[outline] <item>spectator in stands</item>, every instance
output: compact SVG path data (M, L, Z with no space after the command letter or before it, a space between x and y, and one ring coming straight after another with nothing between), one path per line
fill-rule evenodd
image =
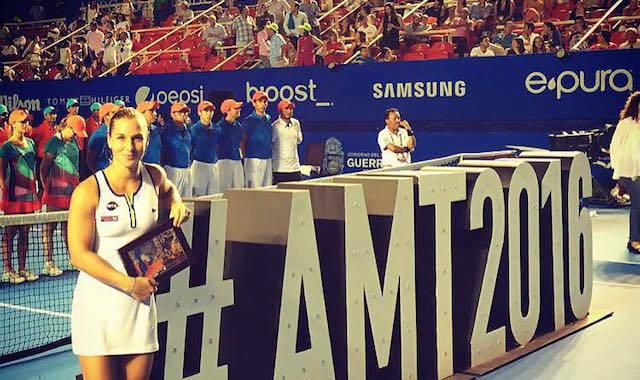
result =
M269 61L270 67L286 67L289 63L285 55L284 48L286 42L281 34L278 32L279 28L276 23L271 23L266 26L269 37Z
M578 0L575 4L573 9L571 10L569 18L572 20L576 20L578 16L580 16L584 18L586 18L586 12L583 0Z
M525 43L525 47L526 47L528 52L530 53L533 49L533 42L535 38L540 36L535 32L535 27L534 23L530 22L526 22L524 26L521 37L522 37Z
M240 114L242 103L236 101L232 99L227 99L222 102L220 109L223 115L218 124L222 131L222 134L219 143L218 165L220 180L219 191L223 192L228 189L237 188L243 188L245 183L244 175L244 171L241 159L241 151L240 147L243 134L243 129L241 125L238 121Z
M161 133L162 141L162 162L167 173L167 177L176 187L181 197L191 197L192 193L192 178L189 170L191 163L192 140L187 123L188 116L190 109L186 104L179 102L171 105L171 116L172 120Z
M382 49L382 57L380 61L383 62L395 62L399 59L398 58L395 54L394 55L392 50L386 47Z
M312 34L312 26L308 23L306 23L299 28L302 30L303 34L299 39L297 48L295 62L296 66L311 66L315 65L315 50L316 46L322 46L323 42Z
M621 186L625 188L631 197L631 210L629 214L629 239L627 245L629 252L640 255L640 182L639 178L640 174L638 142L640 142L640 121L639 117L640 101L640 92L636 91L629 96L620 114L619 121L615 129L610 145L611 165L613 168L613 179L619 181Z
M14 109L9 116L11 135L7 141L0 149L0 190L2 194L2 209L6 215L32 213L40 209L40 203L38 199L36 186L35 163L36 154L34 141L25 136L29 124L28 119L29 115L23 109ZM6 227L2 243L4 270L1 281L15 284L26 281L34 281L38 279L38 275L26 268L26 258L29 245L28 237L30 226L26 225L17 227ZM15 270L12 264L12 253L14 245L14 238L17 234L18 238L17 248L18 252L18 271Z
M101 104L97 102L93 102L90 106L90 110L91 114L89 116L86 121L86 128L89 139L93 134L101 125L99 113L100 107L101 109Z
M160 23L166 20L174 11L171 0L154 0L153 4L154 18L154 25L160 25Z
M285 13L290 11L291 7L289 3L285 0L271 0L266 3L268 11L273 17L273 21L277 24L282 24L284 19Z
M126 19L124 15L118 14L116 17L115 32L119 33L123 31L129 32L131 30L131 26L130 22Z
M18 51L17 47L13 43L6 41L3 43L3 47L1 52L4 61L8 61L15 60L18 58Z
M619 49L636 49L640 48L640 42L638 42L638 34L637 29L633 27L630 27L625 30L625 42L621 43L619 47Z
M568 47L572 50L585 50L589 49L587 40L584 40L579 46L574 49L574 46L583 38L586 33L586 20L581 16L576 17L574 25L572 25L569 31L570 36L569 39L569 43Z
M469 42L470 34L472 30L473 26L473 22L469 18L469 12L467 8L465 8L460 12L460 16L455 17L451 23L451 27L455 29L451 34L452 38L452 41L455 45L455 51L459 57L464 57L469 51Z
M525 0L512 0L512 15L511 20L518 22L519 22L523 21L525 12Z
M466 0L457 0L455 5L450 11L451 15L450 16L451 20L456 17L460 17L461 13L464 8L468 8Z
M46 14L45 9L42 5L40 0L35 0L31 7L30 8L28 14L29 12L30 19L36 21L43 20L46 18Z
M473 48L470 53L470 57L492 57L496 54L489 48L490 44L490 38L487 34L481 38L479 45Z
M327 34L328 36L321 50L321 55L323 56L325 65L334 65L337 63L342 63L347 50L343 42L338 39L338 35L334 30L330 30Z
M500 22L504 22L512 19L513 15L513 11L514 5L512 0L497 0L495 5L496 11L496 21Z
M46 207L47 212L68 210L72 193L78 185L80 180L79 166L79 151L75 137L74 130L80 128L74 124L85 122L77 116L70 116L62 121L55 132L43 147L42 163L39 168L39 174L43 184L44 191L42 202ZM62 275L63 271L56 265L53 259L53 235L57 222L44 224L43 239L45 255L45 261L43 271L43 275L56 276ZM68 246L67 233L67 223L62 221L61 226L63 237Z
M365 34L366 38L366 42L369 43L376 37L378 33L378 29L375 24L375 15L371 15L368 17L361 19L360 24L357 29L357 32L361 32ZM342 32L341 35L342 37Z
M90 48L97 57L98 52L99 53L104 50L104 44L105 36L103 32L99 30L96 21L90 23L90 31L86 35L86 39L88 44Z
M257 28L260 30L262 26L262 29L268 23L273 21L273 16L269 14L266 7L264 3L259 3L256 8L255 20Z
M86 22L88 23L95 22L99 12L98 0L91 0L86 9Z
M49 39L56 41L60 38L60 34L61 34L60 30L57 26L53 26L47 33L47 34L46 38Z
M423 17L421 13L415 12L412 16L412 22L406 25L404 29L404 41L406 46L409 47L417 43L429 43L429 37L425 35L421 35L420 33L431 29L431 26L424 23L422 20Z
M119 33L118 40L116 44L116 61L118 62L117 75L123 76L129 71L130 63L132 62L128 61L131 55L133 46L132 42L129 37L129 33L124 31Z
M399 166L411 163L411 152L415 150L416 144L416 138L412 129L406 120L402 120L399 112L396 108L386 109L384 118L385 124L385 128L379 132L377 140L379 146L381 150L382 162L382 167L390 167Z
M378 34L382 33L382 37L380 40L380 48L388 47L395 51L399 49L400 45L399 33L404 27L404 23L401 16L397 14L394 5L391 3L386 3L384 7L384 13L383 20L378 30Z
M471 5L470 10L470 17L472 21L481 20L486 21L490 17L495 17L495 8L493 4L488 2L485 0L479 0L478 2Z
M525 0L524 7L525 11L528 12L534 12L532 13L536 15L536 21L540 21L544 19L545 17L545 4L544 0Z
M268 97L263 91L256 91L251 98L254 111L242 121L242 126L244 134L243 139L245 143L244 153L245 187L250 188L257 188L272 185L272 121L270 115L266 112L268 104Z
M300 123L297 119L293 118L293 112L295 105L287 100L283 100L278 103L277 107L280 117L272 124L273 134L272 154L273 160L273 181L275 185L281 182L300 181L302 177L300 170L300 161L298 153L298 145L302 142L303 138Z
M445 20L447 19L448 15L447 9L444 5L444 0L436 0L435 2L431 3L428 7L424 12L427 16L434 17L437 19L437 25L442 25Z
M604 30L596 35L597 39L596 43L589 49L594 50L605 50L616 49L619 47L615 43L611 42L611 31Z
M554 23L550 21L544 22L542 33L541 36L544 40L548 46L550 52L554 52L563 47L561 34L558 29Z
M215 15L209 16L207 26L204 30L202 37L207 45L213 50L214 48L222 46L227 35L226 30L223 25L218 23Z
M493 37L492 43L499 45L505 49L509 49L511 47L513 39L518 36L513 32L514 24L511 20L504 23L503 30Z
M149 127L149 142L143 158L143 162L161 165L161 158L162 146L161 135L157 123L158 115L157 110L159 106L159 103L155 101L145 101L138 104L137 109L145 118Z
M99 119L101 124L91 135L87 143L86 156L85 162L88 169L93 173L107 168L111 161L111 153L108 148L107 143L107 138L109 125L114 114L123 107L110 103L101 104L99 111Z
M125 0L119 5L118 9L118 13L122 15L123 15L127 22L131 23L135 10L135 8L132 2L132 0Z
M90 49L88 45L85 37L79 37L76 41L78 48L73 54L73 62L76 69L76 72L80 73L87 72L90 78L91 74L89 71L96 57L95 53ZM81 75L76 75L77 77L81 78Z
M285 34L295 47L297 47L297 42L298 38L302 35L302 31L299 27L307 23L308 23L307 15L299 10L299 3L295 2L291 8L291 11L286 13L283 22Z
M622 15L625 16L640 16L640 8L638 5L638 0L629 0L629 4L623 9Z
M354 36L355 37L353 43L348 46L349 54L352 55L360 51L361 46L366 46L366 37L365 33L361 32L357 32Z
M532 52L533 54L544 53L548 53L549 49L545 43L541 36L536 36L533 41Z
M527 54L526 48L524 42L524 41L521 37L517 37L512 40L511 46L507 51L507 55L522 55Z
M348 17L343 19L338 22L338 18L334 18L332 22L331 28L338 31L339 37L341 39L349 38L353 37L354 32L354 28L351 24Z
M256 36L256 41L258 45L259 51L259 56L261 63L261 68L266 68L270 67L269 58L270 43L269 40L270 38L269 33L266 27L270 22L266 24L259 24L258 27L259 31Z
M233 21L232 26L235 36L235 42L237 46L242 47L247 45L251 46L244 51L248 54L254 53L252 47L253 45L254 37L253 32L255 28L255 22L252 17L248 13L248 7L241 5L237 8L239 9L239 14Z
M55 67L56 67L57 72L55 76L54 75L54 80L62 80L68 79L72 78L67 68L67 66L61 63L57 63Z
M117 62L118 62L117 57L118 56L117 51L118 45L117 41L113 37L113 32L107 31L105 36L104 45L104 49L103 53L102 62L107 70L109 70L116 66ZM116 75L112 71L109 75Z
M320 12L320 8L318 4L315 0L302 0L302 3L300 5L300 11L306 13L308 21L312 28L312 34L316 36L320 36L320 25L318 19Z
M194 124L190 127L190 131L192 144L192 163L190 168L193 185L193 196L203 196L215 194L219 192L219 174L217 162L218 160L217 153L218 141L222 133L221 127L212 122L212 117L216 107L210 101L202 101L197 108L199 117L199 121Z
M181 25L194 18L195 16L193 11L189 7L188 1L183 1L178 2L176 9L175 17L174 21L175 25Z

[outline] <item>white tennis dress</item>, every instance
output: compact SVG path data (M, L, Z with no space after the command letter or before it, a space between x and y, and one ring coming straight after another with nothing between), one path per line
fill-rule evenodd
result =
M156 327L157 321L155 299L152 295L147 302L139 302L127 294L100 281L81 271L74 292L72 307L72 348L75 355L88 356L99 356L150 353L159 349ZM131 202L123 195L116 194L110 187L102 170L95 174L99 189L99 201L95 216L95 252L119 271L127 273L117 250L155 226L158 218L158 196L151 177L146 168L143 168L141 186L134 194Z

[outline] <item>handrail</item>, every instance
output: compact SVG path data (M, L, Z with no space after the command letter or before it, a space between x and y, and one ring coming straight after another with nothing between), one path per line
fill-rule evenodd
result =
M248 48L253 46L254 44L255 43L251 42L250 43L240 48L234 53L226 59L221 62L217 65L213 67L210 71L215 71L222 67L225 64L242 53L243 52Z
M425 4L433 0L423 0L414 7L408 12L404 15L402 17L403 21L413 14ZM367 44L367 48L373 45L379 41L382 37L382 34L380 34L377 36L371 41ZM343 63L346 64L350 63L356 58L360 55L360 52L356 52Z
M175 42L169 46L165 49L160 51L149 52L145 52L140 55L146 55L147 53L151 54L155 54L152 58L147 58L138 66L141 66L153 60L161 55L165 53L174 53L170 50L180 43L186 40L187 38L199 33L199 30L196 30L190 34L186 35L180 40ZM127 76L133 73L130 69L124 76ZM176 52L182 53L189 50L178 50Z
M339 23L343 21L345 19L350 16L361 8L365 3L361 3L360 5L355 8L351 10L346 14L339 18L337 22L339 27ZM332 29L331 26L330 27L321 32L320 35L321 36L323 35Z
M57 23L64 22L66 18L56 18L55 19L37 20L33 21L13 22L9 22L3 24L6 26L12 26L31 25L40 24Z
M52 47L63 41L64 41L75 35L88 27L88 25L84 25L84 26L59 39L51 44L43 48L42 51L43 52L47 51ZM29 58L28 57L11 66L10 68L13 69L29 60Z
M106 71L102 73L99 77L104 77L117 69L117 68L130 61L137 56L146 51L151 47L157 44L161 41L172 35L180 30L184 29L198 19L207 15L211 11L220 5L224 4L224 0L215 4L190 20L176 28L171 31L145 47L131 55L126 59L115 66Z
M351 0L344 0L319 17L317 19L318 23L319 22L323 20L336 10L344 5L350 1Z
M622 0L618 0L614 5L610 7L607 11L589 30L579 41L575 43L573 47L570 48L570 50L577 50L582 43L596 30L613 11L624 1Z

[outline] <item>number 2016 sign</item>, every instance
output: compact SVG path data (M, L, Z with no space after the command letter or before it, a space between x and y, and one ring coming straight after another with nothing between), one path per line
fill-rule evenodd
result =
M194 201L195 219L184 227L199 264L173 277L157 297L161 351L156 355L153 378L280 379L441 379L494 360L542 335L588 316L592 292L591 221L580 200L592 195L589 163L581 152L525 152L517 158L460 161L456 167L436 167L418 163L398 171L375 171L279 185L274 189L231 190L222 195Z

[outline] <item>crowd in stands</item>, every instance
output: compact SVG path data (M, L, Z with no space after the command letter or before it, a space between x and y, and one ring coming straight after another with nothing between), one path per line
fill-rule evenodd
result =
M640 12L637 0L627 0L609 16L625 16L625 19L602 23L595 32L583 39L589 28L614 4L612 0L470 0L457 0L453 3L437 0L424 4L416 0L385 2L381 0L354 0L343 3L336 0L258 0L256 4L248 6L239 1L228 0L221 6L211 8L213 3L200 2L197 11L187 0L126 0L116 5L102 6L94 0L71 22L47 24L35 29L25 29L16 24L0 26L2 81L42 79L93 78L97 76L196 71L218 69L301 66L326 64L385 62L472 56L516 55L555 52L561 49L584 50L639 48L637 28ZM35 2L29 13L32 20L47 17Z

